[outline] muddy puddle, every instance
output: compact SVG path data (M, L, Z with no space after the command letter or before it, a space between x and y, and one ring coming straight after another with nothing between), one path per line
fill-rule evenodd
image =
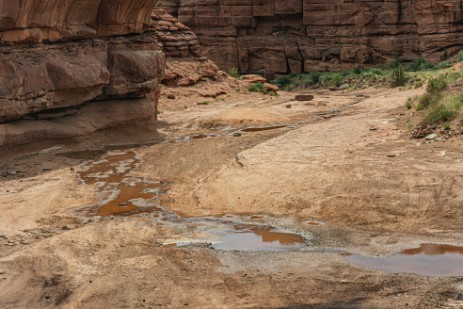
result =
M94 185L97 205L85 208L81 210L86 216L106 217L111 216L128 216L140 213L155 213L164 223L182 231L177 238L165 242L164 247L171 248L181 248L199 246L222 251L308 251L312 235L306 232L302 234L294 233L274 226L266 225L270 218L261 214L247 214L245 218L228 215L212 218L204 217L194 218L182 217L175 213L164 210L160 204L160 196L168 191L168 182L144 177L131 176L130 172L138 167L142 163L134 151L127 151L121 152L113 151L103 155L99 160L83 162L77 176L85 184ZM423 244L420 247L406 250L394 255L385 257L372 257L357 255L345 254L345 258L355 264L371 269L397 273L411 273L432 276L463 276L463 248L449 245ZM323 223L312 219L305 222L309 226L323 225Z
M235 231L232 231L224 235L220 241L212 245L211 248L218 250L231 251L235 250L246 251L293 251L301 249L304 245L304 238L297 234L289 233L277 232L268 227L252 226L245 227L236 227Z
M161 209L158 207L157 198L166 190L167 182L153 180L143 177L128 177L129 172L138 166L140 162L133 151L118 153L109 153L97 161L90 161L82 164L82 171L77 174L79 178L83 183L95 185L97 203L97 207L91 207L84 210L88 215L105 217L115 215L127 215L135 213L157 211Z
M81 170L78 174L79 179L86 184L94 185L97 205L81 209L81 213L91 217L128 216L143 213L156 213L165 223L177 227L181 225L189 230L189 240L166 243L165 247L177 248L191 246L206 246L213 249L220 250L266 251L292 251L302 249L305 245L305 238L297 234L277 230L273 227L266 225L246 224L242 219L227 215L220 218L194 218L182 217L175 213L163 209L158 198L168 190L168 183L143 177L128 176L130 172L141 164L134 151L109 152L98 160L84 162L81 166ZM249 220L264 219L263 215L254 214L247 216Z
M251 225L237 225L226 228L222 222L213 229L203 233L203 238L198 238L188 241L182 241L167 243L163 246L173 248L194 246L200 244L205 244L211 249L223 251L298 251L306 246L304 237L294 233L276 231L271 227L267 226Z
M428 276L463 276L463 247L438 244L428 244L421 244L419 248L408 249L394 255L383 257L372 257L357 255L348 255L346 258L351 262L370 269L396 273L410 273Z

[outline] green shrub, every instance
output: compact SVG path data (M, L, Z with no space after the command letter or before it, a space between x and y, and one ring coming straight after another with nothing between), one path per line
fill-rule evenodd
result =
M238 78L239 78L239 72L238 68L235 67L231 68L228 72L228 73L231 77Z
M281 88L287 88L292 82L291 77L287 75L285 75L280 77L274 82L274 83L278 85Z
M440 63L438 67L440 69L446 69L450 67L450 63L446 61L444 61Z
M354 68L353 73L357 75L360 75L362 73L362 69L360 68Z
M384 75L384 71L378 68L372 68L370 71L373 75L380 76Z
M418 98L418 102L416 106L416 110L422 110L430 108L432 106L436 106L441 99L443 95L443 91L447 88L446 75L442 75L437 77L430 79L427 86L426 93L422 95Z
M395 87L399 87L405 85L406 80L405 75L403 69L401 65L399 65L393 70L392 75L392 80L391 84Z
M310 79L312 83L313 84L315 85L319 83L320 81L320 72L316 71L310 73Z
M462 105L462 100L461 95L449 94L436 104L432 105L429 109L425 115L424 120L425 124L433 124L444 121L446 122L450 121L459 115Z
M417 58L406 67L406 70L409 71L416 72L420 71L433 70L436 68L434 64L430 62L426 61L426 60L420 57L421 58Z
M412 109L413 107L412 99L410 98L408 98L406 102L406 108L408 109Z
M425 83L421 80L417 80L415 84L415 89L421 88L424 84Z
M304 73L299 75L295 78L295 82L294 82L296 86L302 86L306 87L310 86L314 84L311 78L311 74L309 73Z
M343 79L342 75L338 73L334 73L331 77L331 85L335 86L336 87L340 87L342 84Z
M261 83L255 83L257 84L253 84L249 86L248 90L251 92L259 92L265 94L267 93L265 89L263 84Z
M410 132L414 127L414 125L412 121L411 120L407 123L407 127Z
M396 54L393 61L390 63L389 67L393 69L398 68L400 65L401 67L401 60L400 56L401 57L400 53L396 53Z
M451 110L460 111L461 108L463 103L461 95L454 94L450 94L446 96L445 96L441 102L445 107Z
M440 93L446 89L447 87L448 86L444 75L442 75L440 76L431 78L428 83L427 89L427 93L432 94L436 94Z
M341 71L339 74L344 78L350 75L351 73L352 72L345 70L347 71Z
M440 60L441 62L447 60L448 58L448 52L446 48L445 48L443 52L440 56Z
M435 104L440 98L440 96L435 95L428 93L426 93L424 94L418 98L418 102L416 106L416 110L422 110L427 108L430 106Z
M463 51L460 51L458 54L458 62L463 62Z

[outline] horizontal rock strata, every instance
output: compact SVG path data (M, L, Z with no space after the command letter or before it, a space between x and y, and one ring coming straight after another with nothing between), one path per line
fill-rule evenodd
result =
M156 8L153 12L151 29L154 29L160 46L166 56L166 70L162 83L168 86L181 87L194 85L202 81L209 80L221 80L225 72L219 72L217 65L205 57L201 57L199 40L194 32L188 27L181 23L174 17L168 13L164 9Z
M174 17L162 9L154 9L152 16L152 27L155 31L161 48L167 57L176 58L188 58L190 57L195 58L200 56L200 48L199 41L195 33L188 27L181 23Z
M16 120L28 115L48 110L64 109L96 101L125 99L127 104L138 98L151 97L153 115L160 88L159 84L164 74L165 64L164 56L159 46L154 30L150 29L152 22L151 17L156 1L147 0L0 0L0 98L0 122Z
M312 70L335 70L357 66L363 66L390 61L399 53L405 61L422 56L432 60L438 60L445 50L451 55L459 51L463 44L463 14L461 1L453 0L374 0L362 1L340 0L206 0L202 1L184 0L162 1L162 7L192 29L197 34L204 49L204 54L224 69L238 67L242 73L260 72L268 75L294 73Z

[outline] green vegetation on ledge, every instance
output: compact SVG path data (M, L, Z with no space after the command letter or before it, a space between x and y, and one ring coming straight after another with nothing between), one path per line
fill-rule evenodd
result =
M452 63L448 62L443 62L436 64L429 62L422 58L418 58L411 62L404 63L398 58L389 64L378 67L362 69L363 68L357 68L350 70L334 72L323 72L315 71L298 74L291 74L282 76L274 81L281 89L289 91L302 88L328 88L349 89L353 90L371 87L379 88L398 87L408 87L421 88L432 76L446 71ZM457 60L463 59L463 52Z
M408 99L406 103L407 110L415 107L415 109L422 112L422 120L420 126L427 126L451 121L459 116L461 108L463 103L461 94L455 92L450 90L449 86L462 78L462 73L447 72L446 73L435 76L429 79L426 91L423 95ZM448 123L447 126L451 126Z

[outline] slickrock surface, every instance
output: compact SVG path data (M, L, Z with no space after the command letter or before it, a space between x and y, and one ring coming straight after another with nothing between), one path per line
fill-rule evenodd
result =
M86 103L107 105L106 109L111 109L112 102L123 100L128 104L134 104L133 110L143 110L139 118L148 119L154 116L160 89L159 84L165 70L165 60L154 31L150 27L152 23L151 15L157 1L147 0L32 0L28 1L4 0L0 2L0 85L0 123L21 119L26 115L30 119L42 118L38 113L46 110L61 111L65 108L80 106ZM8 142L7 138L14 129L8 124L0 125L0 144ZM116 125L128 120L121 117ZM150 106L148 114L146 106ZM130 117L131 121L138 117Z
M184 0L176 1L162 1L162 7L192 29L199 37L205 54L223 69L238 67L242 73L261 72L270 76L276 73L299 73L305 70L339 69L385 62L391 60L399 52L406 61L422 56L435 61L443 54L446 48L449 56L459 51L462 45L463 14L460 1L452 0L427 1L423 0L383 1L354 1L336 0L332 1L294 0L233 0L221 1L217 0L197 1Z

